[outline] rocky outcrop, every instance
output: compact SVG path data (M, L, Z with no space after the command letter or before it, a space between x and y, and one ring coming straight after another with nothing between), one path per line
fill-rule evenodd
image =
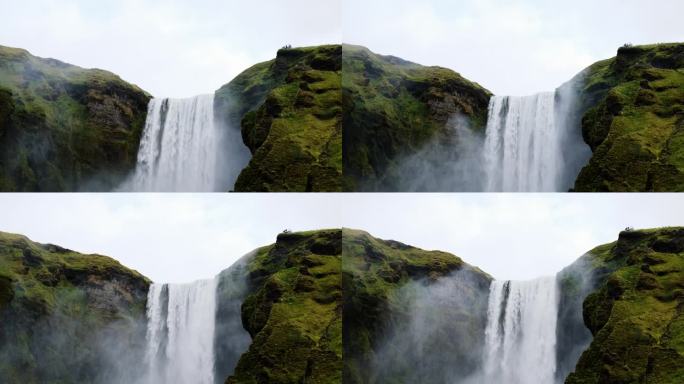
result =
M593 153L589 163L581 171L576 181L574 191L684 191L684 94L684 43L641 46L625 46L619 49L615 58L599 62L586 69L577 77L583 85L579 91L582 135Z
M364 231L343 229L343 274L344 308L343 313L344 383L446 382L446 378L466 377L477 370L486 320L487 300L491 277L453 255L438 251L425 251L396 241L376 239Z
M0 233L0 381L11 383L74 383L79 382L108 383L126 379L126 373L135 378L135 363L143 357L139 354L145 341L145 307L149 280L138 273L124 267L111 258L98 255L85 255L50 244L39 244L19 235Z
M281 49L274 60L258 64L246 70L215 93L215 109L220 118L226 121L233 129L240 127L243 140L252 153L252 159L239 176L234 187L235 191L340 191L342 174L342 146L341 71L342 49L338 44L314 47Z
M381 240L357 229L333 229L279 234L274 244L259 248L219 275L215 337L216 373L228 383L354 383L451 382L456 378L476 378L482 367L482 347L487 318L487 303L492 277L449 253L419 249L393 240ZM96 383L129 382L141 377L145 335L145 309L149 280L106 256L81 254L55 245L35 243L20 235L0 233L0 382L91 382ZM603 383L680 383L684 369L684 227L623 231L616 242L597 247L558 274L559 300L557 335L557 380L572 384ZM249 334L238 340L236 326Z
M150 96L139 88L124 81L112 73L96 69L84 69L52 59L44 59L33 56L25 50L0 46L0 191L54 191L109 190L118 185L134 166Z
M454 141L453 130L448 129L447 124L450 117L456 114L463 116L474 130L483 129L486 123L488 103L491 93L477 84L469 81L449 69L438 67L426 67L391 56L378 55L363 47L343 45L342 88L344 135L343 139L344 181L346 190L399 190L398 184L403 176L399 166L401 159L417 152L433 140Z
M341 272L342 250L342 231L338 229L279 234L275 244L258 249L245 262L245 271L247 278L247 294L242 306L242 324L253 339L249 349L240 358L232 376L225 383L263 383L284 384L309 383L340 383L342 368L342 295Z
M571 384L610 383L680 383L684 373L684 228L663 228L651 230L633 230L621 232L617 242L598 247L587 255L590 271L594 271L596 288L585 299L583 305L583 321L593 337L590 345L583 353L574 371L565 382Z

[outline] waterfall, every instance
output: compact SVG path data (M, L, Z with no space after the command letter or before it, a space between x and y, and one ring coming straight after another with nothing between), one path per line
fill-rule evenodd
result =
M126 189L137 191L215 191L222 186L217 185L219 155L221 139L220 132L214 119L214 97L210 94L184 99L154 98L149 103L147 117L140 143L135 172Z
M495 281L491 283L485 335L484 360L484 382L493 383L525 384L529 383L544 384L553 384L555 379L556 363L556 339L557 305L556 280L552 276L524 282L506 281Z
M564 168L561 144L563 131L555 117L555 93L548 92L526 97L494 96L490 99L484 149L483 153L486 176L485 187L487 191L532 192L558 191L562 188L560 184Z
M185 383L214 384L214 338L216 306L217 279L199 281L189 284L151 284L148 295L147 312L148 323L147 328L145 362L147 369L145 383Z

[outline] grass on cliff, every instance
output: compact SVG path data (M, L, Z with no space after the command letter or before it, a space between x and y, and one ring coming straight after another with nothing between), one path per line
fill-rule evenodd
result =
M623 232L617 242L598 247L591 252L595 268L607 268L609 272L603 279L598 290L588 296L584 303L584 314L585 322L594 335L594 339L579 361L576 371L567 380L570 384L607 382L644 383L680 383L684 375L684 228L673 227Z
M378 55L363 47L351 45L343 45L342 91L343 95L345 136L344 170L346 190L356 190L395 189L396 170L402 157L416 152L431 140L448 134L445 125L449 116L457 111L468 117L475 129L484 127L486 120L486 108L490 93L479 85L464 78L454 71L439 67L426 67L391 56Z
M239 176L235 186L236 191L341 191L342 164L341 93L340 65L342 47L333 45L326 46L280 49L275 60L258 64L246 70L216 92L217 106L233 127L240 126L245 143L253 153L252 160Z
M659 44L655 45L621 48L617 57L596 63L583 72L585 80L582 96L591 106L583 118L583 133L594 154L588 165L581 172L576 185L576 191L684 191L684 44Z
M137 272L124 267L117 261L109 257L98 255L86 255L51 245L43 245L32 242L24 236L6 233L0 233L0 277L10 280L11 284L8 288L13 291L12 296L18 300L26 299L30 303L34 303L36 309L43 313L51 313L56 309L70 308L74 311L74 305L79 306L79 311L85 311L85 297L75 293L75 283L69 280L69 276L79 275L82 271L94 275L103 276L109 274L129 274L149 282L146 278Z
M416 287L436 283L441 279L457 271L468 270L476 280L487 281L492 278L478 269L467 265L459 258L447 252L422 250L396 241L378 239L363 231L344 228L342 238L342 249L343 259L342 266L344 294L344 382L354 383L375 382L403 382L408 379L401 375L407 375L413 377L410 368L413 362L403 361L393 368L391 377L374 377L379 374L375 369L380 352L389 335L409 320L407 304L414 298ZM451 312L455 319L467 323L473 314L464 312L459 313ZM426 316L431 319L445 315L443 309L431 308L426 312L434 311ZM424 347L434 346L435 339L425 340ZM438 339L437 334L432 334Z
M100 176L105 183L113 183L134 165L149 95L136 86L127 83L112 73L96 69L85 69L55 60L38 58L21 49L0 47L0 147L4 148L4 155L0 160L0 189L7 191L53 191L76 190L95 176Z
M233 376L228 379L228 383L256 382L260 380L281 383L339 383L341 375L342 354L341 277L340 230L320 230L316 231L279 234L276 244L258 249L247 265L251 291L242 306L243 322L253 338L252 344L247 352L242 356Z

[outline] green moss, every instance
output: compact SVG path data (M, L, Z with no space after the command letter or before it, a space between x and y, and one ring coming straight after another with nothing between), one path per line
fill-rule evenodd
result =
M38 244L20 235L0 233L0 323L4 324L0 329L0 376L4 381L33 383L44 382L97 382L102 375L104 346L98 337L111 332L131 340L131 345L138 345L145 335L137 325L144 318L147 292L150 281L139 273L126 268L113 259L98 255L85 255L50 244Z
M344 348L344 383L355 383L373 382L379 373L374 371L374 360L385 338L392 328L407 321L406 315L409 311L404 304L410 301L411 290L401 290L411 283L422 283L431 284L454 272L467 270L473 281L480 281L486 293L491 277L476 268L467 265L459 258L449 253L437 251L426 251L394 241L377 239L362 231L343 228L343 260L344 322L343 326ZM463 324L473 324L474 313L465 313L458 317ZM381 382L403 382L402 378L381 376ZM402 373L402 367L394 367L393 374ZM432 308L436 311L443 311L445 308ZM428 340L423 345L427 348Z
M595 269L605 268L608 272L600 278L598 289L584 301L584 320L594 337L590 346L583 354L574 372L567 379L567 383L600 383L609 382L632 383L679 383L682 379L684 359L684 335L682 328L684 317L684 228L673 227L648 230L622 232L618 241L598 248L590 253Z
M437 67L426 67L391 56L378 55L361 46L343 45L342 87L344 132L344 177L346 190L397 190L396 166L401 157L416 152L430 140L441 135L449 135L445 127L450 116L457 113L464 115L471 121L474 129L482 129L486 123L487 106L491 93L480 86L463 78L459 74L448 69Z
M250 292L242 306L243 323L253 339L248 351L242 355L233 375L225 382L233 383L337 383L341 381L342 352L341 231L337 229L306 232L279 234L276 244L258 249L247 264Z
M341 97L340 87L341 47L336 45L279 50L276 60L258 64L246 70L216 92L216 108L231 127L241 127L243 140L254 155L249 164L240 174L235 185L235 191L341 191L342 160Z
M150 96L136 86L127 83L112 73L95 69L84 69L54 60L35 57L20 49L0 47L0 154L0 188L5 191L73 191L83 189L110 190L133 168Z
M584 77L584 87L580 94L586 112L582 120L582 129L585 140L592 149L593 155L588 165L583 168L576 182L575 191L684 191L684 146L680 145L684 134L684 44L661 44L656 45L620 48L616 58L599 62L588 68L580 75Z

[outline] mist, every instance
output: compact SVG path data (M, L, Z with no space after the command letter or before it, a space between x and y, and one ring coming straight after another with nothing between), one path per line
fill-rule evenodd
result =
M453 383L478 371L481 364L482 343L486 318L488 290L481 277L476 277L468 268L455 272L435 282L424 280L409 283L401 288L391 300L396 309L384 339L376 349L371 365L368 383L381 383L391 378L404 382L442 383L448 384Z
M482 157L481 153L484 141L483 133L473 129L468 118L459 114L455 114L446 122L447 133L439 137L435 137L417 152L399 159L395 172L398 181L397 190L412 192L438 192L442 191L471 192L483 190L484 170L482 166Z
M116 277L94 283L93 276L71 288L54 287L55 304L50 314L44 314L19 295L14 298L11 309L0 311L0 377L26 382L87 382L97 384L149 384L174 382L223 383L233 372L241 356L251 344L251 336L242 326L241 307L248 293L246 264L255 253L250 252L214 278L186 284L152 284L149 289L133 288L131 281Z
M216 321L214 337L214 349L215 357L214 368L215 380L216 384L222 384L226 378L233 374L241 355L248 350L251 340L251 335L243 328L241 307L248 294L247 273L247 262L256 254L256 250L244 256L227 269L218 274Z
M582 118L586 107L580 104L579 95L585 79L584 73L581 73L555 90L555 113L556 123L560 128L560 145L562 166L558 174L558 191L565 192L570 190L574 187L575 181L581 170L590 160L592 153L591 149L585 142L582 135Z
M562 384L575 367L581 355L592 341L592 335L584 324L583 303L587 296L596 289L606 272L592 267L592 255L586 254L554 276L526 281L487 281L466 268L434 281L426 279L410 282L400 288L388 298L391 313L368 366L367 383L400 382L422 382L450 384L483 384L505 380L512 383Z
M591 254L585 254L572 264L561 271L556 276L558 287L559 300L558 304L556 366L556 384L562 384L570 373L574 371L581 355L588 347L592 340L592 334L584 324L583 311L583 302L590 293L596 289L602 277L594 272Z
M55 307L53 313L47 316L34 313L30 306L14 306L13 311L5 311L2 315L2 342L0 348L0 377L11 378L26 382L37 380L41 382L91 382L99 384L135 383L142 370L145 334L145 319L144 314L129 306L117 295L111 283L105 283L102 288L68 289L58 289L55 296ZM109 317L107 323L101 323L91 311L90 307L97 307L97 311Z
M475 192L479 191L500 192L517 192L568 191L574 186L575 180L581 169L591 158L591 150L582 138L581 117L584 111L578 100L580 88L583 83L583 75L578 75L554 91L521 97L505 96L493 96L489 101L487 125L482 131L475 129L468 118L460 114L454 114L446 124L446 133L436 136L415 153L398 158L396 167L390 169L386 182L396 180L396 190L411 192Z

